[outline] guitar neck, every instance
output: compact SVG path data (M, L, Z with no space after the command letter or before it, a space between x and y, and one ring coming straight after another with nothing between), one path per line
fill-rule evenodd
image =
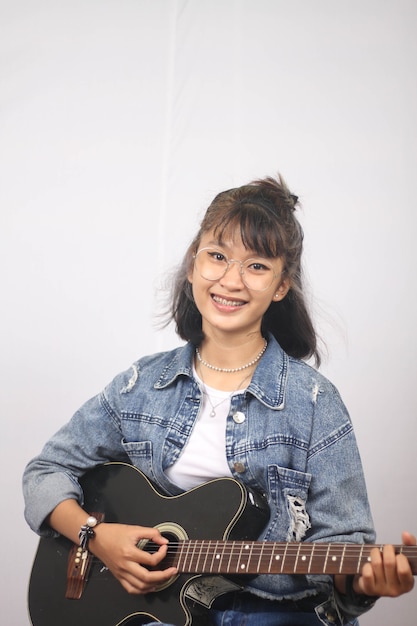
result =
M168 553L169 564L177 567L181 573L218 574L347 574L358 574L364 564L370 560L371 550L376 547L382 551L383 546L366 544L316 543L288 543L249 541L185 540L172 545ZM417 546L398 545L394 547L396 554L404 554L410 562L413 574L417 575Z

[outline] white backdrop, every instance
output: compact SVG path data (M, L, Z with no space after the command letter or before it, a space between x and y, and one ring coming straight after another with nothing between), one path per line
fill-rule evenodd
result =
M372 507L380 542L399 542L402 528L416 532L415 474L417 305L415 295L416 252L415 187L417 167L416 77L417 47L417 6L415 0L293 0L13 0L0 0L0 128L1 416L2 564L1 568L2 620L10 626L27 626L26 589L37 540L24 523L20 483L23 467L49 436L85 401L138 356L178 344L172 329L158 332L155 326L159 287L167 270L179 261L207 205L217 191L280 171L303 204L300 216L306 235L306 265L317 321L329 352L322 369L340 389L354 421L365 468ZM415 625L417 591L397 600L382 600L361 622L362 626Z

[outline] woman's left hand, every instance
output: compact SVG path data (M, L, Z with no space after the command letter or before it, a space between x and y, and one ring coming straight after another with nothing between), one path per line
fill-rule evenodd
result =
M408 592L414 587L414 579L409 562L405 555L401 554L396 554L392 545L385 545L382 552L377 547L371 551L371 561L363 566L361 574L354 582L353 587L357 593L364 594L371 596L378 596L395 597ZM404 545L416 545L416 537L407 532L402 532L402 540Z

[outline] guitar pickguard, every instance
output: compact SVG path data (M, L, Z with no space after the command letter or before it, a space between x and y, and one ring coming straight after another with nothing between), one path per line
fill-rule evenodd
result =
M242 587L230 580L221 576L198 576L187 585L184 596L187 598L198 603L208 610L211 607L215 599L226 593L240 590Z

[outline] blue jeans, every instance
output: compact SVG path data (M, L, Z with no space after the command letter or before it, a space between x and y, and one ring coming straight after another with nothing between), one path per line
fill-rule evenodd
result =
M233 610L221 611L212 610L210 613L210 623L214 626L322 626L322 622L312 613L302 613L298 612L292 613L275 613L267 612L248 614ZM153 622L147 626L171 626L173 625ZM351 621L349 626L359 626L358 620Z
M211 626L323 626L323 622L317 617L314 608L318 603L317 599L305 599L299 602L293 602L277 603L245 594L235 594L231 603L209 610L209 622ZM351 626L359 626L358 622L355 620L351 622Z
M239 611L231 610L226 611L214 611L210 621L213 626L323 626L322 622L320 622L314 614L297 612L293 613L275 613L267 612L247 614Z
M267 613L247 614L237 611L232 610L228 611L214 611L210 621L213 626L323 626L322 622L317 618L315 614L309 613ZM356 619L352 622L350 622L351 626L360 626Z
M245 594L235 594L230 601L227 596L223 606L221 601L214 605L219 608L211 608L209 612L209 626L323 626L323 622L318 618L314 610L318 600L304 600L299 603L295 602L288 602L281 604L258 598ZM147 626L172 626L168 624L152 623ZM348 626L359 626L358 620L353 620ZM193 622L193 626L198 626L198 624Z

